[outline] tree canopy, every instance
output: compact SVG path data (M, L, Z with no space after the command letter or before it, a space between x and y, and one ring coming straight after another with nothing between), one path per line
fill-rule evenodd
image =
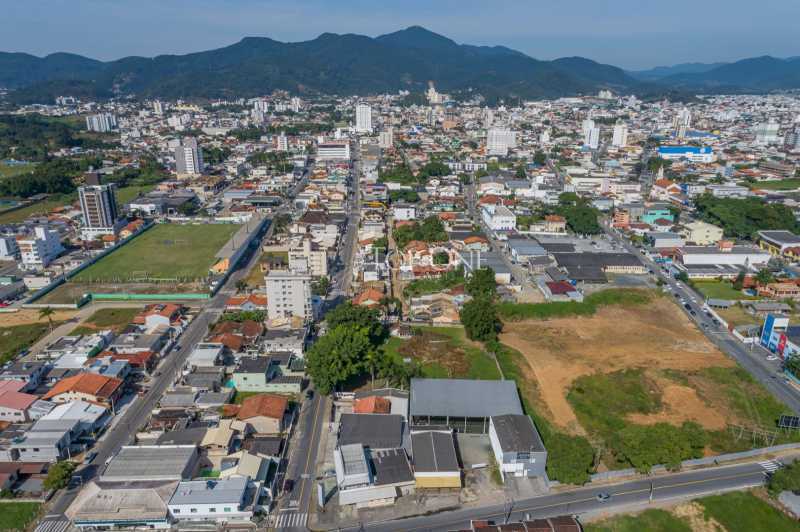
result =
M442 222L437 216L429 216L423 220L421 224L415 223L399 227L393 231L393 235L395 242L399 249L403 249L410 242L414 240L424 241L430 243L447 241L448 237Z
M364 370L364 360L373 349L369 328L350 325L338 325L330 330L313 344L306 355L307 369L317 388L322 394L328 394L349 379L358 375Z
M465 291L470 295L474 297L480 297L493 298L496 293L496 282L494 270L490 267L483 267L473 271L465 286Z
M480 341L489 341L496 340L497 334L501 328L501 323L497 315L496 309L492 301L484 297L479 297L465 303L462 308L460 314L460 320L469 339Z
M695 207L702 220L722 227L726 236L747 239L753 239L758 231L765 230L786 230L797 232L800 227L790 208L781 204L770 204L758 198L737 199L733 198L717 198L709 194L705 194L695 199Z

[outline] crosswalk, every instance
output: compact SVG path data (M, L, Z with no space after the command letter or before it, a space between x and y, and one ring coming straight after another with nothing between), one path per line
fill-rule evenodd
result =
M276 515L275 526L276 529L291 528L303 528L306 526L308 518L308 514L304 512L283 512Z
M39 523L34 532L66 532L70 526L70 521L63 516L48 515Z
M764 468L767 473L772 473L784 466L781 462L774 460L770 460L768 461L764 461L757 463L763 468Z

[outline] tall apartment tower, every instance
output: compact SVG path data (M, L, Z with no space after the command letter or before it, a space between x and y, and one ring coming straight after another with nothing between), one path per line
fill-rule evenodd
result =
M119 211L115 196L115 184L101 184L97 174L88 174L85 185L78 188L80 204L84 222L81 233L84 240L90 240L102 235L112 235L117 233L120 218Z
M387 149L393 147L393 129L394 128L390 127L383 131L379 135L379 147L383 149Z
M584 141L584 145L594 150L598 149L599 145L600 135L600 127L591 127L585 134Z
M356 106L355 115L355 119L356 123L355 128L358 133L372 133L372 124L371 107L367 104L360 103Z
M267 313L270 320L284 318L299 317L306 321L313 319L313 310L311 298L311 289L312 275L305 273L299 273L291 271L271 270L266 276Z
M516 134L514 130L496 128L488 129L487 136L487 151L488 155L506 156L508 154L508 150L516 147Z
M626 124L619 122L613 127L612 142L612 146L617 147L625 147L627 144L628 130Z
M153 112L157 115L163 115L164 113L164 107L162 102L158 100L154 100L152 103L153 107Z
M176 147L175 151L176 169L178 175L198 175L202 173L204 166L202 156L202 151L199 147L196 138L187 137L182 140L180 145Z

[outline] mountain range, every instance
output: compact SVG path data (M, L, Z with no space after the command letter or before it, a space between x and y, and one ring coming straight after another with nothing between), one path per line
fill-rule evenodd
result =
M60 94L102 98L114 94L167 98L225 98L258 96L280 88L298 94L373 94L402 90L420 92L433 80L439 90L465 96L476 92L491 100L503 98L545 98L596 93L599 89L656 97L667 95L690 98L693 91L721 90L744 91L800 88L800 59L755 58L728 64L701 65L694 64L665 67L635 73L580 57L543 61L503 46L475 46L458 43L416 25L403 30L373 38L361 35L325 33L310 41L286 43L263 37L247 37L232 45L218 49L182 55L162 55L152 58L134 56L105 62L73 54L55 53L42 58L22 53L0 53L0 85L11 89L10 98L19 103L48 102Z

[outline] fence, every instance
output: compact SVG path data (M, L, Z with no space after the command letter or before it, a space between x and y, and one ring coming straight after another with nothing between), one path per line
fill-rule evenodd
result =
M194 293L146 294L129 293L90 293L91 299L101 301L122 301L131 300L135 301L146 300L162 300L166 301L175 300L202 300L209 299L209 294L201 293L202 294Z
M681 469L707 465L716 465L743 459L750 458L783 451L800 449L800 443L785 444L739 452L688 460L681 462ZM633 467L629 469L619 470L593 474L590 478L590 482L599 482L640 475ZM662 465L652 467L650 475L667 472L667 468Z

